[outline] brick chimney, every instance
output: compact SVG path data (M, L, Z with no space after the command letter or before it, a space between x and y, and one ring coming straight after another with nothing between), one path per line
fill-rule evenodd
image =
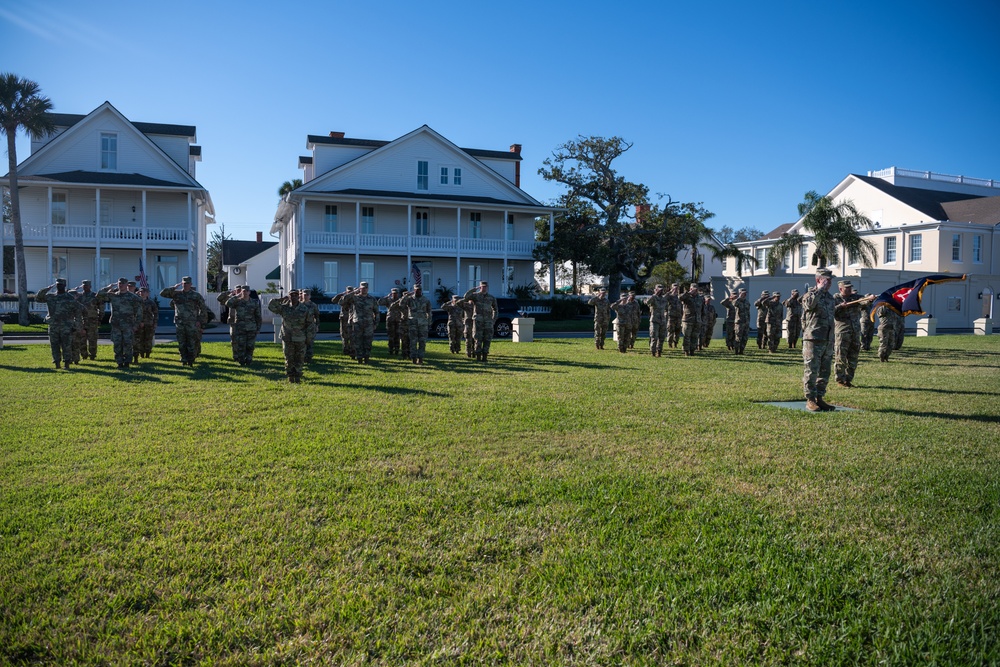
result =
M520 161L515 161L515 181L514 183L516 187L520 187ZM510 152L515 154L519 156L522 148L522 144L510 144Z
M635 206L635 218L637 223L640 222L643 214L648 213L650 206L641 204Z
M261 231L257 231L256 234L256 242L259 244L263 242L263 232Z
M345 133L343 132L338 132L330 131L329 134L330 138L341 139L345 138Z

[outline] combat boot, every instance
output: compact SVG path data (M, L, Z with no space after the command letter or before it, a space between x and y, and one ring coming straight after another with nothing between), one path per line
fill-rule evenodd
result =
M806 409L812 412L822 411L822 409L815 399L809 398L806 402Z
M55 368L58 369L61 367L61 362L57 360L58 361L54 361Z
M816 400L816 402L822 411L836 411L837 407L827 403L823 398L819 397Z

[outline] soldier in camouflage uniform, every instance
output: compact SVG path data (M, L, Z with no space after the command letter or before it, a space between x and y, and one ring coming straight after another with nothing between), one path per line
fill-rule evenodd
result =
M300 302L306 306L310 311L310 315L306 331L306 338L305 363L311 363L313 360L313 350L314 342L319 331L320 311L317 304L311 301L311 293L309 289L302 289L300 292Z
M723 300L719 303L726 309L726 314L723 326L727 350L734 351L736 346L736 332L735 328L736 308L733 302L735 298L731 295Z
M144 316L142 301L138 296L128 291L126 278L120 278L117 284L108 285L100 290L99 294L109 302L111 307L111 336L114 348L115 359L119 369L128 368L133 358L133 351L136 331Z
M460 302L458 295L452 295L451 301L441 304L441 308L448 313L448 319L447 324L450 347L450 352L454 354L461 352L461 347L465 316L465 311Z
M784 315L780 292L775 291L766 302L767 313L766 316L766 345L769 352L772 353L776 352L781 339L781 328Z
M703 299L700 294L697 283L692 282L687 291L679 296L683 308L682 317L682 324L683 346L685 356L693 356L700 345L700 328Z
M679 284L673 283L667 295L666 323L667 333L667 341L668 347L676 348L679 342L682 328L682 319L683 307L679 298Z
M401 307L405 314L409 330L409 355L412 362L419 365L424 363L426 343L431 315L431 304L429 299L423 295L421 284L415 284L412 292L407 292L400 300Z
M792 288L790 296L783 304L787 310L787 317L786 315L788 347L794 349L801 334L801 330L802 308L799 291Z
M228 310L231 316L232 323L231 330L231 341L234 360L242 366L249 366L252 361L254 346L259 325L260 316L259 303L251 299L249 286L243 285L219 296L219 300Z
M156 300L151 297L150 292L147 288L139 288L138 293L143 305L143 320L137 332L133 361L137 362L140 357L149 358L154 345L156 328L158 321L159 306Z
M193 367L195 359L200 355L201 339L204 325L208 323L208 310L202 295L194 290L190 276L184 276L181 282L172 287L166 287L161 291L160 296L173 301L175 314L174 319L177 335L178 345L182 364Z
M862 296L853 290L853 286L850 280L843 280L838 282L838 294L834 297L835 307L834 317L835 321L835 371L837 384L846 387L853 387L852 381L856 371L861 345L861 334L860 319L863 302L874 301L875 295Z
M471 302L473 306L475 349L474 354L477 361L487 362L493 335L494 323L498 310L497 299L488 293L488 281L481 281L479 287L468 290L463 298Z
M98 334L106 300L91 289L91 280L84 280L78 290L78 298L83 308L83 318L87 341L87 352L91 360L96 359L98 344Z
M380 312L378 308L378 299L368 293L368 283L362 280L358 289L343 298L342 303L350 309L352 318L351 325L352 336L356 336L354 345L355 357L359 363L368 364L370 359L375 329L378 323Z
M630 292L624 295L616 302L611 304L611 308L616 314L618 342L618 348L621 353L626 353L629 348L629 343L632 338L631 333L631 328L635 319L634 314L639 308L639 304L634 301L634 293Z
M766 324L768 310L766 302L770 297L770 291L763 290L760 297L753 304L757 309L757 342L758 348L762 350L765 348L766 334L767 329Z
M736 309L736 314L734 325L736 332L736 345L734 352L741 355L744 354L748 340L749 332L749 326L751 319L750 303L748 299L748 293L745 288L741 288L738 293L733 303Z
M891 318L894 328L893 340L894 350L900 350L903 344L905 336L905 317L901 314L893 312L896 316Z
M861 338L861 351L870 351L875 329L871 316L871 303L866 303L861 306L860 322Z
M60 368L60 358L66 370L70 370L71 363L73 363L74 335L77 326L76 320L81 308L74 295L66 291L66 280L59 278L55 284L39 289L35 297L36 303L46 303L48 310L48 332L51 351L55 368ZM49 296L49 291L56 288L56 293Z
M386 306L386 326L388 342L388 351L389 355L395 355L400 353L401 335L400 328L400 324L402 317L402 312L398 302L400 298L400 292L399 288L392 288L389 295L379 300L379 306Z
M893 350L897 349L895 343L895 337L897 328L896 320L903 320L902 316L886 303L882 302L875 310L875 315L879 318L878 333L880 340L878 351L880 362L887 362L889 359Z
M340 305L339 329L342 341L342 353L353 358L356 356L355 349L355 338L353 334L352 325L353 318L350 307L343 304L344 298L349 294L353 293L354 289L351 285L346 287L345 291L332 297L331 303Z
M718 313L713 303L713 298L710 294L706 294L704 298L704 304L702 313L701 332L701 342L700 349L707 349L709 346L714 334L714 330L718 316Z
M290 383L301 383L305 360L306 331L310 310L299 301L299 291L291 290L288 296L281 300L273 299L268 304L268 310L282 318L280 334L285 362L286 375Z
M467 357L472 358L475 352L475 342L474 327L475 323L474 306L472 302L464 299L459 301L465 313L464 324L464 335Z
M601 288L596 295L588 301L588 305L594 306L594 339L596 349L603 350L605 345L606 335L610 321L610 304L607 298L607 289Z
M834 348L834 317L835 301L829 290L833 272L826 268L819 268L816 273L816 286L810 288L802 298L803 318L802 346L804 367L803 384L806 401L806 406L809 411L834 411L835 407L825 402L824 397L826 392L831 370Z
M88 359L86 326L84 316L84 308L81 302L79 294L75 291L71 290L67 292L77 301L78 307L74 320L74 328L72 348L74 364L79 364L81 360Z
M667 298L662 284L657 284L654 288L654 293L646 300L645 305L650 310L649 325L649 345L652 356L657 357L662 356L662 348L666 333L666 320Z

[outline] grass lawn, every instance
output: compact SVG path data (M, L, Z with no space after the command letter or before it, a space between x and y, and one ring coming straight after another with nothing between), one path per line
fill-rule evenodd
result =
M195 369L180 366L174 345L156 347L153 358L128 373L115 370L110 347L72 372L53 370L47 346L7 344L0 353L0 664L469 664L680 665L1000 664L1000 337L909 338L887 365L865 352L853 389L832 388L826 400L859 410L811 414L761 404L801 398L801 353L729 355L718 341L703 355L597 352L587 338L495 343L489 366L448 354L446 341L431 341L425 367L386 358L382 341L370 367L342 358L339 342L317 342L317 360L299 386L286 383L277 346L259 345L256 368L242 369L229 360L228 344L210 343Z

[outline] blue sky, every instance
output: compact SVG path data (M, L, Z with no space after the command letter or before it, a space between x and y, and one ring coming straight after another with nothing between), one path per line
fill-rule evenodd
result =
M717 215L710 225L770 229L796 218L796 208L806 190L830 191L845 175L894 166L1000 180L1000 4L996 0L789 2L673 2L511 1L500 3L306 1L284 5L181 0L167 4L128 1L0 0L0 69L37 81L60 113L88 113L107 100L132 121L196 125L204 156L196 177L212 193L218 220L235 239L252 239L255 231L269 231L281 182L299 177L297 157L306 154L305 135L342 131L349 137L393 140L425 123L461 147L501 150L522 143L522 188L541 201L550 203L562 190L536 175L541 163L561 144L580 135L621 136L635 145L616 165L619 173L675 200L701 202ZM28 140L18 138L18 159L28 156Z

